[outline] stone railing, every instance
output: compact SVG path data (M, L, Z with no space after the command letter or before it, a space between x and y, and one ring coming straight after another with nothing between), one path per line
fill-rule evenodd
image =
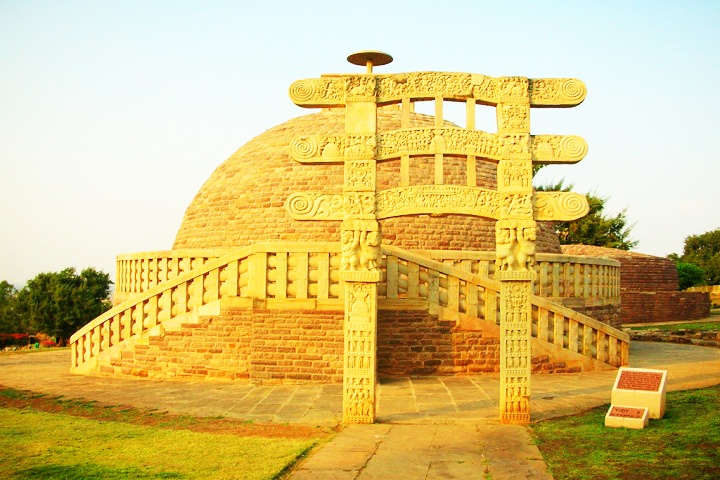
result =
M533 294L557 301L561 299L582 299L586 302L620 303L620 261L608 258L541 253L536 255L534 267L537 277L533 285ZM495 252L445 251L418 251L418 253L438 261L493 280L495 271Z
M133 259L140 268L147 266L144 272L164 272L168 275L175 275L158 284L158 277L133 273L135 280L123 283L123 288L131 287L140 291L83 327L70 338L73 371L79 366L96 359L99 354L145 332L166 321L195 311L222 298L237 297L268 299L307 299L330 300L337 299L341 291L339 284L339 243L287 244L262 243L234 251L219 258L212 258L208 255L177 255L164 257L159 254L144 254L150 261L143 261L140 257ZM183 272L178 268L161 268L156 265L192 265L192 258L197 259L196 268Z
M255 253L263 257L256 260L261 268L268 268L267 281L265 286L259 285L261 292L266 292L270 297L285 298L337 298L340 294L338 267L339 263L339 243L312 243L302 244L269 242L254 245ZM136 253L118 255L116 261L116 279L114 304L119 304L160 284L228 254L234 251L229 249L192 249Z
M534 286L534 294L563 303L563 299L582 299L584 305L605 304L618 304L620 300L620 262L607 258L549 254L537 254L535 266L537 277ZM292 297L298 288L301 293L299 298L336 298L340 296L338 265L339 243L323 244L325 252L309 252L306 266L304 252L312 250L314 244L268 243L264 249L273 248L274 252L268 251L269 270L268 291L271 296ZM161 283L226 254L231 250L175 250L121 255L117 256L117 267L115 291L115 304L120 303ZM490 279L494 278L495 252L441 251L416 251L415 253L429 257L442 263ZM301 297L305 287L303 276L306 267L312 277L307 279L308 297ZM286 279L283 275L285 262L289 262L288 278L291 283L286 288L280 287ZM324 277L316 272L329 271L326 288Z
M199 249L197 250L176 250L117 255L116 261L115 304L121 303L132 295L142 293L160 284L192 270L210 261L222 257L233 250L223 250Z
M459 314L481 318L499 325L499 283L474 273L470 262L460 263L460 268L433 260L425 256L395 247L384 246L382 250L387 259L386 294L388 298L422 299ZM531 301L533 310L532 335L538 339L614 366L623 366L629 364L629 338L628 334L580 313L533 294Z
M269 302L306 300L325 301L334 308L342 308L339 275L340 243L261 243L234 251L171 251L119 256L118 261L119 272L116 293L125 297L123 301L85 326L70 338L73 370L120 343L128 341L173 318L180 318L222 298L233 297L264 299ZM499 317L499 285L493 279L484 276L487 270L491 275L494 263L474 253L443 252L442 263L418 253L383 245L381 266L384 278L379 285L379 296L389 300L414 299L427 301L431 308L440 307L452 312L482 319L497 324ZM623 365L627 358L627 335L591 318L535 295L533 301L533 330L538 338L614 365ZM538 261L540 272L572 272L572 280L544 281L561 294L584 292L598 294L615 291L602 285L612 285L609 280L596 280L603 275L584 277L580 275L588 264L592 273L592 260L578 261L567 267L546 260L541 256ZM596 270L611 272L615 265L605 265L602 258Z

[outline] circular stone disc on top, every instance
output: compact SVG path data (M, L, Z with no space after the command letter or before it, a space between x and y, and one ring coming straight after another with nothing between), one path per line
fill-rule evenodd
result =
M352 64L360 66L365 66L369 60L373 66L379 66L391 63L393 60L392 56L386 53L378 51L362 51L351 54L347 57L347 61Z

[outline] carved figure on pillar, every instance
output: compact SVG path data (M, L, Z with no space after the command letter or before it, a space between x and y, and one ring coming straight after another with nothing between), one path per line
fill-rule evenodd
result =
M346 271L363 271L376 272L378 268L378 264L380 253L380 236L379 225L376 221L358 220L347 220L343 222L341 233L341 270Z
M527 271L532 270L534 264L535 252L535 246L537 235L536 223L532 220L506 220L504 221L498 221L496 225L496 270L501 271Z

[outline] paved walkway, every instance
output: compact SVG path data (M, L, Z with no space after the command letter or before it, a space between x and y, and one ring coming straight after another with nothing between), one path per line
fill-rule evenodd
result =
M498 424L498 379L495 375L456 377L418 377L381 380L378 394L377 425L347 426L294 472L292 479L441 479L551 479L527 428ZM143 379L123 379L69 375L69 351L47 351L39 354L0 356L0 385L108 403L200 416L222 416L256 421L335 426L340 423L342 396L340 385L296 385L256 386L234 382L150 381ZM532 376L532 421L570 414L608 403L616 371ZM631 367L668 369L668 390L679 390L720 384L720 349L681 345L634 342L631 346Z

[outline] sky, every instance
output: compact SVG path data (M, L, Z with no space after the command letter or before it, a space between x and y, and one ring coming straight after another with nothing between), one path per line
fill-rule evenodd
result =
M583 104L571 109L532 109L531 134L581 135L589 145L589 154L577 165L549 165L538 174L536 184L563 179L577 191L607 198L606 213L613 216L625 209L637 252L660 256L682 252L685 238L720 228L720 87L720 2L712 0L657 1L389 1L152 1L0 0L0 278L20 287L41 272L92 267L114 275L117 254L171 249L186 208L217 166L251 138L291 118L313 112L293 105L286 92L293 81L329 73L363 73L365 69L347 63L346 56L359 50L379 50L392 54L394 61L374 72L447 71L478 73L491 76L572 77L584 80L589 92ZM493 108L479 115L477 129L495 132Z

